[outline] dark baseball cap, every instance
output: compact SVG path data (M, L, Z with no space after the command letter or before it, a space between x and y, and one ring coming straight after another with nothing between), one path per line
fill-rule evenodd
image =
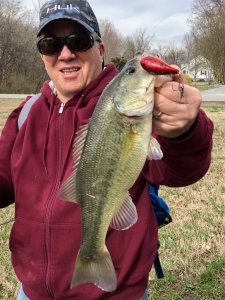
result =
M85 28L89 33L96 32L101 38L98 22L96 17L89 3L85 0L49 0L40 8L40 22L38 31L37 36L39 36L41 32L44 28L47 25L51 22L58 19L69 19L77 22Z

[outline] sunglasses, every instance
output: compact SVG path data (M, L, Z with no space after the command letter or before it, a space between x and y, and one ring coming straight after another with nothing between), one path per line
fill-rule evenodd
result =
M45 37L40 39L37 43L37 47L39 52L44 55L54 55L60 53L64 46L65 45L72 51L86 51L91 48L94 44L95 41L101 42L101 39L97 36L94 37L93 35L86 33L77 33L62 37Z

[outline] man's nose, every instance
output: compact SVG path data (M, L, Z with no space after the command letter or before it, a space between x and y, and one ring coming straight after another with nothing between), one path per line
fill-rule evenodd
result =
M71 51L67 45L64 45L62 49L58 58L60 59L64 59L62 60L69 59L77 57L76 56L74 51Z

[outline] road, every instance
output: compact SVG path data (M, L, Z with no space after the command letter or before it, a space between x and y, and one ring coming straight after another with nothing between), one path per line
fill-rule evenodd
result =
M218 87L200 92L202 93L203 101L214 102L225 102L225 85L222 85ZM26 98L27 94L0 94L0 99L22 99L22 100Z
M202 96L203 102L205 101L212 102L225 102L225 85L224 85L219 86L219 87L207 90L201 92Z
M27 97L27 94L0 94L0 99L19 99L23 100L24 99Z

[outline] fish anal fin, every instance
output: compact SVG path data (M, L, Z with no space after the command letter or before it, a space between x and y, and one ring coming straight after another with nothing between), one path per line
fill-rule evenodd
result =
M125 230L129 228L137 222L138 217L136 208L128 192L127 194L122 204L122 205L116 214L117 215L114 215L110 224L110 227L116 230Z
M153 137L152 136L149 143L149 147L148 158L150 160L158 160L162 159L163 155L163 153L162 153L160 145L157 140Z
M112 262L111 257L108 251L105 246L105 251L101 253L95 257L83 257L80 250L76 259L75 268L71 283L71 288L72 288L78 285L88 283L92 283L104 291L111 292L115 290L117 285L117 279L114 267Z

